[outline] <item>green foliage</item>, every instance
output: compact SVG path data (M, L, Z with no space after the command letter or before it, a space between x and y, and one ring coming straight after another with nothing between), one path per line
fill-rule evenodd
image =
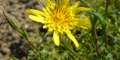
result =
M16 58L17 57L11 56L10 56L8 60L20 60Z

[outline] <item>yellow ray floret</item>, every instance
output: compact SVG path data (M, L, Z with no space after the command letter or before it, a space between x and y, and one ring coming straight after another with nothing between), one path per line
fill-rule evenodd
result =
M83 7L79 7L80 3L79 1L72 5L68 4L71 2L68 0L58 0L58 2L53 2L50 0L45 0L46 2L46 7L43 7L42 10L44 11L40 11L35 9L27 9L27 11L29 14L29 18L34 21L43 23L44 24L43 28L48 28L49 31L54 31L53 36L54 42L58 47L60 43L59 37L59 33L64 34L62 33L66 33L68 37L72 40L76 47L79 47L79 45L77 41L73 35L72 34L70 30L74 29L76 27L84 28L87 29L87 27L85 27L86 25L90 26L90 22L89 18L88 18L85 16L81 18L80 19L81 15L80 12L85 11L91 10L90 9L90 8Z

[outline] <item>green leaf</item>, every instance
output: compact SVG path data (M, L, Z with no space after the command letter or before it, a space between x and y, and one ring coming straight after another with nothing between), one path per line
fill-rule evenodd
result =
M107 26L107 22L105 20L99 13L92 11L89 12L94 15L98 20L99 18L99 20L102 25L103 30L106 30ZM95 24L97 22L96 20Z
M96 12L95 11L90 5L91 4L89 4L85 1L83 0L79 0L82 2L88 7L91 8L91 11L88 11L95 16L93 17L95 17L93 23L92 21L94 27L97 21L98 19L102 25L103 30L106 30L107 26L107 24L106 20L102 17L103 16Z
M11 58L10 56L8 60L20 60L12 55Z
M113 44L117 44L115 43L120 44L120 41L116 39L113 35L108 34L109 39L113 40L112 43Z

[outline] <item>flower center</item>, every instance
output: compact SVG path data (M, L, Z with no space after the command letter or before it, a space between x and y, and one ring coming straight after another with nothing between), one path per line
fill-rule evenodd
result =
M63 31L67 30L72 29L74 25L72 24L76 21L73 21L74 17L71 12L72 12L69 7L65 7L64 6L60 7L56 7L53 9L48 10L50 11L49 14L49 16L47 16L46 21L49 20L49 24L47 26L48 28L52 28L52 30L57 30L62 33Z
M59 10L55 10L53 13L53 17L52 15L53 21L57 23L66 21L66 17L65 13L67 13L62 10L58 9Z

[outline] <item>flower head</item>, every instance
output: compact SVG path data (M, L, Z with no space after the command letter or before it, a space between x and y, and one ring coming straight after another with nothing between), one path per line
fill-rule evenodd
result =
M90 20L86 17L85 16L81 17L82 15L79 13L82 11L86 11L90 10L90 8L80 7L79 6L80 2L79 1L72 5L70 5L70 1L68 0L58 0L58 2L53 2L50 0L46 0L46 7L43 7L42 10L44 11L41 11L33 9L29 9L26 11L30 14L29 17L30 19L34 21L43 23L44 24L43 28L48 28L49 31L54 31L53 36L54 43L55 43L58 47L60 42L59 37L59 33L62 33L60 34L66 33L68 37L72 40L76 47L80 46L79 45L77 41L73 35L72 35L70 30L74 29L75 27L86 28L84 25L90 25Z

